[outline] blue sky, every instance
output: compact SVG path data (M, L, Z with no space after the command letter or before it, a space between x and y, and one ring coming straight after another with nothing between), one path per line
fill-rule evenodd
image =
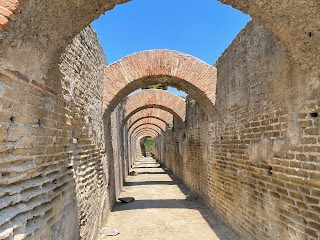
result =
M211 65L214 64L219 57L250 19L250 16L244 14L239 11L234 9L215 0L133 0L133 1L117 6L111 11L107 12L91 24L96 31L109 64L122 58L127 55L144 50L157 49L168 49L178 51L192 55L206 62ZM185 95L185 94L177 92L172 88L169 90L179 95Z

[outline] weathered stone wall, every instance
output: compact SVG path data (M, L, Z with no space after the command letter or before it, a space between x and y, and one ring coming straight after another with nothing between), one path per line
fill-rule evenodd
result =
M178 147L170 131L163 137L157 139L157 155L161 152L161 160L194 191L198 193L208 205L244 239L319 239L320 191L320 141L319 137L320 129L319 115L320 108L319 83L315 79L302 77L295 69L291 68L290 60L282 47L270 33L257 22L250 22L219 59L217 67L218 71L216 113L215 120L209 123L202 119L202 109L187 107L187 129L180 131L176 130L175 135L180 137ZM184 142L182 136L186 136Z
M74 118L81 121L71 122L73 128L71 133L71 137L76 146L73 150L73 154L72 158L75 172L76 190L79 210L80 230L80 236L84 239L94 239L102 223L110 209L108 195L106 189L108 183L106 175L108 173L103 171L103 164L107 165L107 160L103 152L105 152L105 136L103 126L103 103L104 71L106 64L106 60L98 39L91 27L87 27L74 39L72 44L68 46L62 57L62 61L60 65L60 70L63 76L62 88L67 107L70 111L74 113Z
M3 71L0 76L0 98L1 104L0 135L0 239L13 239L13 235L22 239L94 239L97 232L110 210L107 188L108 182L107 175L107 161L104 153L105 149L102 118L103 112L102 106L105 59L97 38L92 29L88 27L81 32L68 47L62 57L60 67L63 78L61 85L62 92L58 92L40 83L23 77L16 72L12 74Z
M112 153L110 157L108 157L112 162L113 168L109 170L113 176L110 183L109 188L113 191L112 196L114 202L116 198L120 194L126 177L128 173L128 164L125 160L124 153L124 142L123 133L121 127L121 121L120 121L123 110L119 105L113 112L110 117L111 121L111 130L109 135L108 131L106 137L111 139L106 140L109 142L110 140L111 149ZM114 181L114 183L111 182Z
M2 73L0 77L1 81L0 94L1 108L0 131L1 135L0 182L0 239L12 239L14 235L29 239L48 239L62 236L79 239L78 214L79 210L75 190L75 183L72 157L75 146L71 138L72 125L69 121L73 119L70 111L64 107L65 101L61 98L35 86L16 78L7 76Z

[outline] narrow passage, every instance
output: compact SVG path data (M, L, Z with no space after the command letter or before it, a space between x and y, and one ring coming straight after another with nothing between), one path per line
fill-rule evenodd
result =
M108 221L105 226L117 229L121 233L117 236L100 236L99 240L107 240L111 239L118 240L211 240L219 239L224 240L231 240L239 239L235 233L225 224L215 217L211 211L199 200L187 201L186 196L189 192L187 188L174 176L160 168L154 159L148 157L136 162L134 170L138 173L138 176L129 176L120 197L133 197L137 200L127 204L121 203L117 203L110 215Z

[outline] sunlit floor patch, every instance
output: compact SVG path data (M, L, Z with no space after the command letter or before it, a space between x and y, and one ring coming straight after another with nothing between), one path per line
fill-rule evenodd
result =
M222 222L199 200L195 201L185 201L187 190L185 186L173 177L170 173L166 173L152 158L144 158L135 163L135 170L139 176L129 176L125 187L120 197L134 197L136 201L128 204L117 203L105 225L116 229L121 233L117 236L100 236L99 240L106 240L110 239L121 240L194 240L239 239L237 235Z

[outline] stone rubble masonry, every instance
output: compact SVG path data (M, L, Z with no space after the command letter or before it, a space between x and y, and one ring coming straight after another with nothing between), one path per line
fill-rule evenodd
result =
M75 145L70 137L72 126L70 120L74 121L68 109L64 107L65 102L60 98L25 82L1 74L1 103L0 136L1 143L0 156L0 212L0 239L9 239L16 235L21 239L50 239L54 233L74 237L73 233L66 228L73 227L76 232L78 227L77 204L75 190L75 182L73 176L73 166L72 161L73 149ZM85 148L90 146L90 142L81 144ZM86 128L82 133L86 136Z
M80 233L80 237L84 239L94 239L105 218L110 210L110 204L106 187L108 184L107 173L103 171L105 164L106 166L105 145L103 123L103 98L104 70L107 63L102 49L97 36L92 27L87 27L80 33L66 49L61 57L60 70L63 76L62 87L62 94L66 100L65 105L70 111L74 113L74 118L82 121L72 122L71 139L80 147L74 148L72 158L75 172L74 176L76 183L76 191L79 215ZM82 131L86 128L87 136L84 137ZM85 143L85 146L81 147L81 143Z
M154 153L168 168L196 193L230 226L244 239L297 239L316 240L320 238L320 171L320 117L320 93L319 84L311 83L313 79L305 79L291 68L289 57L283 48L269 32L257 22L253 21L244 28L219 59L217 65L218 72L216 105L218 116L211 122L205 121L204 112L198 105L188 104L186 115L186 128L181 130L175 127L173 131L169 130L163 135L157 137Z
M123 185L127 176L130 171L130 167L133 163L132 155L128 146L128 136L126 135L123 136L123 131L127 132L127 127L121 128L121 123L120 119L123 114L121 107L117 106L110 118L110 124L111 129L106 129L106 143L108 151L107 152L107 158L109 169L108 173L109 177L108 189L109 191L109 198L111 202L111 205L113 205L123 189Z

